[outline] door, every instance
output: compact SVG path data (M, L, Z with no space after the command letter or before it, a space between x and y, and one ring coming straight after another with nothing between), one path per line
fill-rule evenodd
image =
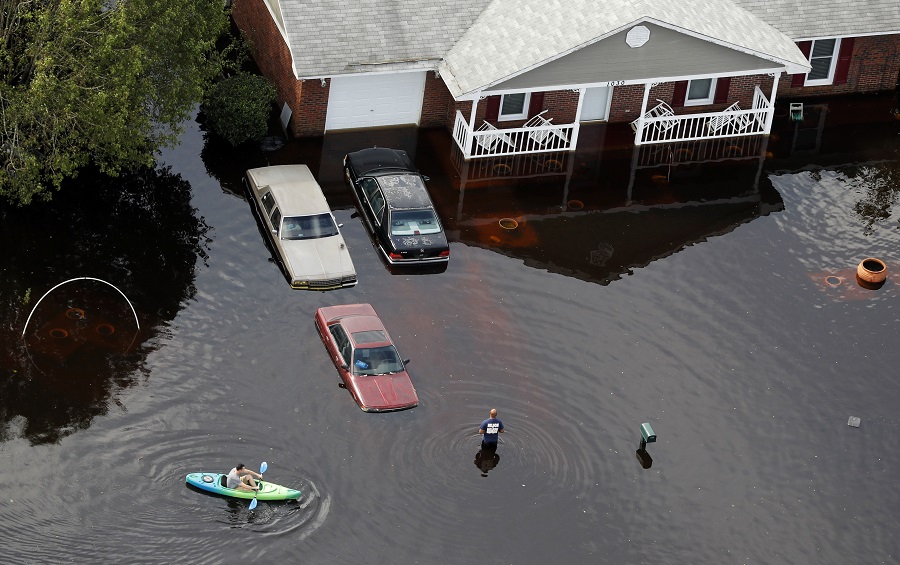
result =
M359 128L368 128L409 124L418 125L422 109L426 72L410 72L406 73L366 74L333 77L331 81L325 127L326 131Z
M584 97L582 105L581 121L595 121L608 119L608 114L610 102L610 95L611 87L596 87L594 88L587 88Z

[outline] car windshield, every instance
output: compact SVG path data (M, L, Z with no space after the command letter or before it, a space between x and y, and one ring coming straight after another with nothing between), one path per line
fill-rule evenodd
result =
M420 235L437 233L441 231L440 225L433 211L429 209L421 209L417 210L394 210L391 214L391 235Z
M378 347L361 347L354 350L353 357L353 374L359 376L374 375L378 375L398 372L403 370L403 364L394 346L389 345Z
M338 229L331 215L326 213L308 216L292 216L284 217L282 221L281 239L292 240L313 239L338 235Z

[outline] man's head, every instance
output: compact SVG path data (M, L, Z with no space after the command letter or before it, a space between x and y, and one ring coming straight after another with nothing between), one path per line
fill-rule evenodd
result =
M243 470L245 466L244 464L239 464L236 466L236 470L239 471Z
M496 418L497 416L497 409L495 408L490 410L490 417L492 418Z

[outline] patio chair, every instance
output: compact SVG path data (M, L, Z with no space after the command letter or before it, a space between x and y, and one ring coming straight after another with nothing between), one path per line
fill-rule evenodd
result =
M710 134L715 134L728 125L727 133L734 134L743 132L751 124L753 117L748 114L731 114L731 112L736 112L741 110L738 102L735 102L725 109L722 114L711 117L706 124Z
M485 121L474 131L483 132L488 131L497 132L491 134L480 136L475 136L476 143L484 149L484 154L491 154L495 152L495 148L497 144L502 142L511 148L515 150L515 145L507 134L503 133L490 123Z
M541 146L547 145L553 136L557 137L564 145L568 145L568 138L562 131L547 129L537 129L528 132L528 136L536 145ZM545 110L528 119L523 126L525 128L537 128L552 125L552 118L544 118L542 115L548 111Z
M657 99L658 104L646 112L643 117L644 119L671 116L676 115L668 104L661 100ZM662 132L667 131L676 125L676 120L663 120L653 123L656 129ZM630 123L632 131L636 133L638 123L641 118L637 118Z

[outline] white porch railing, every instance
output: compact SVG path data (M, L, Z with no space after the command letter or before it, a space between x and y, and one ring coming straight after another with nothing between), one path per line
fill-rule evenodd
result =
M757 86L754 91L752 109L734 110L730 108L723 112L718 112L645 118L637 122L638 144L665 143L746 136L766 134L768 118L770 111L770 102Z
M573 150L579 127L578 123L502 129L490 129L471 131L468 123L460 111L457 111L453 131L453 137L466 158L477 158L518 155Z

